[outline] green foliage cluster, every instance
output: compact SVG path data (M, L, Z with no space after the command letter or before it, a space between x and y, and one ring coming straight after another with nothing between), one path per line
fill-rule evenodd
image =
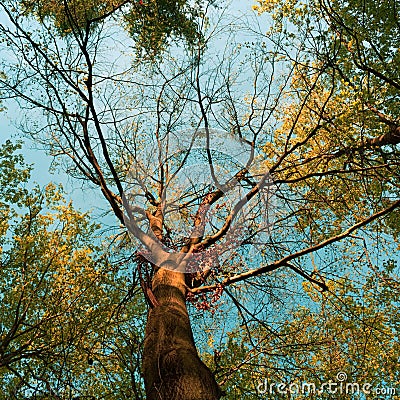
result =
M129 34L134 40L140 58L153 58L163 52L170 39L183 39L190 47L202 41L202 35L199 23L201 17L203 17L206 4L198 0L192 3L185 0L137 0L127 1L105 0L96 0L88 2L81 0L43 0L37 1L21 0L21 6L25 15L33 14L41 21L49 19L53 22L56 29L61 36L75 35L83 37L87 33L92 31L107 18L111 16L122 19Z
M137 356L140 352L143 328L140 317L144 312L144 305L138 299L133 286L127 298L127 277L124 268L112 262L112 258L98 235L98 225L92 222L89 214L79 212L66 202L61 188L49 183L44 189L29 183L31 168L25 164L21 155L16 153L22 145L8 141L0 147L0 384L1 390L0 399L45 398L74 398L78 396L126 399L131 398L135 390L138 399L142 390ZM132 322L126 315L133 312L138 318Z
M143 49L142 57L148 55L153 56L163 51L168 43L168 40L174 37L185 39L190 48L204 41L199 24L200 18L203 17L204 10L204 6L203 2L196 0L192 6L185 0L149 0L147 1L140 1L135 7L131 7L129 11L124 16L128 32L134 39L138 50Z

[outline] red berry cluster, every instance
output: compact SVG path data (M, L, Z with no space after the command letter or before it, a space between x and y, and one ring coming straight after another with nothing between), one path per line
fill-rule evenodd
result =
M194 294L189 292L186 297L188 302L192 304L199 310L208 311L213 315L218 307L217 302L223 294L224 288L222 284L218 284L214 290L210 292L205 293L203 292L199 294Z

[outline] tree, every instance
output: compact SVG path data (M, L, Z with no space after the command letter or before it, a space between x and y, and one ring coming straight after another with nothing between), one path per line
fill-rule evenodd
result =
M140 322L126 321L125 313L134 311L140 316L143 312L143 304L135 300L135 278L131 287L126 288L127 280L121 277L122 267L115 261L124 261L119 254L119 260L112 260L97 235L98 227L90 221L88 213L80 213L64 200L62 190L51 183L43 189L35 185L31 190L27 188L31 167L24 164L21 156L15 153L21 146L7 141L0 149L0 210L1 214L0 249L1 270L0 275L0 365L1 399L37 398L70 399L79 397L90 398L117 396L122 399L134 397L141 398L142 389L140 375L134 355L142 339ZM123 364L128 361L130 365L121 372Z
M322 399L335 397L340 399L357 398L363 395L379 395L375 390L386 390L381 393L398 399L398 372L399 343L397 339L398 289L398 276L395 263L390 261L381 266L375 266L364 276L348 277L326 282L330 290L323 292L308 282L303 283L303 299L293 299L295 307L272 325L271 316L267 319L269 328L274 327L267 336L262 324L249 323L250 333L238 327L229 332L226 340L220 341L215 337L213 353L207 352L203 355L215 371L220 382L225 382L228 399L244 398L255 399L275 398L284 400L290 396L300 399ZM333 383L333 387L326 386L329 382ZM308 298L304 299L304 290Z
M261 2L259 11L271 12L273 20L270 31L252 18L224 20L216 11L214 17L198 13L195 18L197 37L185 50L172 45L157 61L145 62L141 57L125 54L131 40L113 20L121 14L106 11L101 18L79 17L64 9L75 29L57 37L57 15L34 24L31 17L19 3L1 2L8 19L1 32L10 52L1 89L37 117L33 124L26 121L24 130L47 149L72 176L98 186L118 220L133 236L143 292L149 306L143 354L143 370L147 399L216 399L223 395L212 372L198 357L186 304L199 298L197 306L204 309L223 294L238 308L241 318L259 320L255 311L258 300L262 304L278 290L270 285L272 271L289 269L326 292L326 279L336 275L342 266L334 248L340 241L355 240L349 251L367 252L368 247L388 235L396 243L398 232L398 194L397 85L399 68L378 56L396 47L396 23L388 35L383 31L366 45L363 36L377 29L352 29L366 8L355 2L353 20L346 4L273 2ZM353 52L346 35L358 35L364 50L376 52L375 60ZM332 257L327 264L316 262L325 251ZM367 20L380 27L379 18Z

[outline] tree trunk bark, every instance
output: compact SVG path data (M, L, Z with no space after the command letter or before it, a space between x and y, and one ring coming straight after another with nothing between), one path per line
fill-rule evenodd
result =
M160 268L155 274L152 284L152 290L156 300L156 305L149 310L147 321L144 345L143 364L143 370L146 390L147 400L218 400L222 393L212 373L200 359L195 346L191 327L186 306L186 292L185 277L183 273L164 268Z

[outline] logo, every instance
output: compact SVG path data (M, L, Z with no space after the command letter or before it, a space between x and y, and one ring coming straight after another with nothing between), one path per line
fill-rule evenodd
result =
M371 394L380 395L396 395L396 389L392 387L373 387L371 383L365 382L360 383L348 381L348 376L345 372L341 371L337 373L335 381L331 380L321 383L318 387L315 383L309 382L305 382L299 383L295 382L285 383L282 382L278 383L275 382L269 383L267 379L257 385L257 392L260 394L272 394L276 393L289 395L292 394L300 394L304 395L313 394L317 394L321 395L325 393L332 395L338 394L343 395L358 395L362 394L367 395Z

